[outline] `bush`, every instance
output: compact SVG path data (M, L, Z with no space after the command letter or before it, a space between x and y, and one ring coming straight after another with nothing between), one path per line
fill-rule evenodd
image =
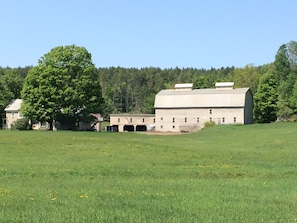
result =
M204 127L211 127L215 125L215 122L213 121L208 121L204 123Z
M11 130L32 130L32 125L31 127L29 120L27 118L24 118L16 120L16 122L12 125Z

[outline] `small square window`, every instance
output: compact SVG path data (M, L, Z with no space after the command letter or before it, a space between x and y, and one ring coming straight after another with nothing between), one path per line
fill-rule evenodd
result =
M163 117L161 117L161 122L163 119Z
M143 122L144 124L145 120L143 117Z
M155 122L155 117L153 120L154 124Z
M197 117L197 123L199 123L200 119L201 118Z
M159 126L162 128L160 129L163 129L163 125Z
M236 117L234 117L234 123L236 123Z
M225 122L225 118L223 116L222 121L224 124Z
M173 126L173 130L175 128L174 124Z
M185 118L185 124L187 122L187 118Z
M212 109L211 110L210 108L209 113L212 114Z
M175 118L173 118L173 124L175 122Z

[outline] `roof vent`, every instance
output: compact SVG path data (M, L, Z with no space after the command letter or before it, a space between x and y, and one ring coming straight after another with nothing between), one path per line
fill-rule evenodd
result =
M175 90L186 91L191 91L193 88L193 83L184 83L182 84L175 84L174 90L175 88Z
M217 82L215 85L216 89L219 90L229 90L234 89L234 82Z

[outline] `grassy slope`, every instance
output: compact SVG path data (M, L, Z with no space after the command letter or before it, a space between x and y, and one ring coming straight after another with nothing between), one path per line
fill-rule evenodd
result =
M169 136L158 136L130 133L63 132L22 132L0 131L0 222L202 222L297 222L296 210L297 206L297 166L296 162L297 152L297 123L277 123L277 124L238 126L218 126L193 134Z

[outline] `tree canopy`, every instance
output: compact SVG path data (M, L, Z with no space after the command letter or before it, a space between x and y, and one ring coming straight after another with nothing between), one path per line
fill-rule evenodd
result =
M49 123L52 129L53 121L57 121L61 124L66 124L74 128L76 122L87 120L91 113L98 113L102 110L103 99L101 93L101 88L96 74L96 70L91 58L91 54L83 47L79 47L74 45L62 46L56 47L39 59L38 64L30 70L27 76L21 93L23 101L22 106L22 111L25 116L34 121L45 121Z
M260 80L259 84L258 89L254 96L254 121L260 123L267 123L275 121L277 118L277 100L278 96L277 91L277 80L274 74L270 73L266 73Z

